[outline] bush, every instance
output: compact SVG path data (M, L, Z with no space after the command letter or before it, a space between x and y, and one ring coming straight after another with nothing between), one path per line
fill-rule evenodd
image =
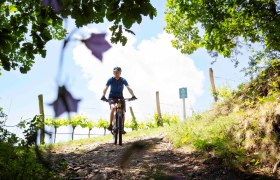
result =
M106 129L107 129L109 125L109 121L104 119L100 118L98 122L97 123L96 127L101 128L105 129L104 130L104 136L106 133Z
M54 126L55 131L54 140L54 144L56 140L57 129L62 126L66 126L68 125L68 121L64 119L58 119L50 118L46 118L45 122L44 124L48 126Z
M45 179L54 178L54 172L50 168L49 162L44 159L41 152L36 144L38 126L37 128L38 118L36 115L31 122L24 123L27 128L24 131L25 140L19 138L14 134L10 132L3 128L3 122L0 122L0 167L1 171L0 172L0 176L6 179L24 179L28 178L39 179Z
M171 116L168 114L164 114L162 118L162 121L164 125L167 125L165 124L170 125L171 121Z
M125 127L127 128L131 128L133 130L138 130L139 126L138 128L138 122L134 119L132 118L125 121Z
M163 119L156 113L155 112L153 117L156 125L156 127L164 126L163 125Z
M216 93L217 97L221 99L222 100L232 98L234 91L228 84L224 84L226 85L223 85L219 87L216 88Z
M86 123L86 117L82 115L77 115L69 119L68 120L68 124L72 126L73 131L72 132L72 141L74 138L74 132L75 128L79 125L82 125Z
M217 156L223 158L227 159L229 164L233 162L236 156L240 157L245 156L243 149L238 147L234 145L234 140L231 135L230 131L237 122L235 116L220 116L214 120L209 118L205 115L195 114L194 116L188 119L173 126L172 127L168 135L168 138L171 139L176 147L180 147L183 145L188 145L199 151L210 151L214 150Z

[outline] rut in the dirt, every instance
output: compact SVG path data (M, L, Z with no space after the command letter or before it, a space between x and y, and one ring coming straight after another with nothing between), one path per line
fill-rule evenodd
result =
M90 148L89 146L85 147L80 147L80 149L89 148L82 153L69 152L68 149L61 153L55 153L54 155L55 159L61 162L66 162L67 166L66 170L60 173L61 176L72 179L140 179L172 179L176 180L185 179L262 179L272 179L274 178L251 174L247 174L227 168L220 159L210 156L206 158L200 153L186 153L174 150L169 142L165 142L162 138L151 138L148 139L125 142L123 146L117 146L110 143L94 145Z

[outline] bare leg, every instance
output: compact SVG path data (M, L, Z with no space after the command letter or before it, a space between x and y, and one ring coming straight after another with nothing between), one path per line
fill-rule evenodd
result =
M115 107L112 106L111 108L110 119L110 125L112 125L113 119L114 117Z

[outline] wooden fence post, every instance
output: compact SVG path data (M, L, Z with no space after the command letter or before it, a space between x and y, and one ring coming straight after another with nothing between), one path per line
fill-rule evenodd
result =
M134 120L136 119L132 108L131 106L129 107L131 115Z
M157 110L157 114L159 118L159 123L158 121L159 124L157 125L162 126L163 125L162 120L162 116L160 106L159 91L156 91L156 102Z
M159 91L156 91L156 103L157 109L157 113L160 118L162 118L161 115L160 102L159 95Z
M135 117L132 107L131 106L129 107L132 118L132 122L134 123L135 127L132 127L132 130L137 130L138 128L138 124Z
M209 68L209 73L210 79L212 90L213 96L216 103L218 99L217 96L217 92L216 91L214 79L213 70L212 68Z
M44 140L45 138L44 125L45 117L44 112L43 99L43 95L41 94L38 96L39 104L40 120L41 124L40 125L40 144L45 144Z

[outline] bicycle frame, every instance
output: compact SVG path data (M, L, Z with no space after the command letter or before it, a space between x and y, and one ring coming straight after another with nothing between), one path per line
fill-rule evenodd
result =
M135 100L137 98L133 99L132 98L118 99L108 99L104 98L106 99L100 99L107 102L113 102L117 109L114 115L113 124L113 128L111 132L113 134L114 140L114 144L117 144L119 141L119 145L122 145L122 133L124 125L124 111L122 106L123 104L122 102Z
M112 132L114 139L114 144L120 143L118 144L121 145L122 145L122 134L124 123L124 116L123 103L130 99L118 99L116 100L110 100L114 102L115 102L116 108L116 112L114 116L113 124L113 128Z

